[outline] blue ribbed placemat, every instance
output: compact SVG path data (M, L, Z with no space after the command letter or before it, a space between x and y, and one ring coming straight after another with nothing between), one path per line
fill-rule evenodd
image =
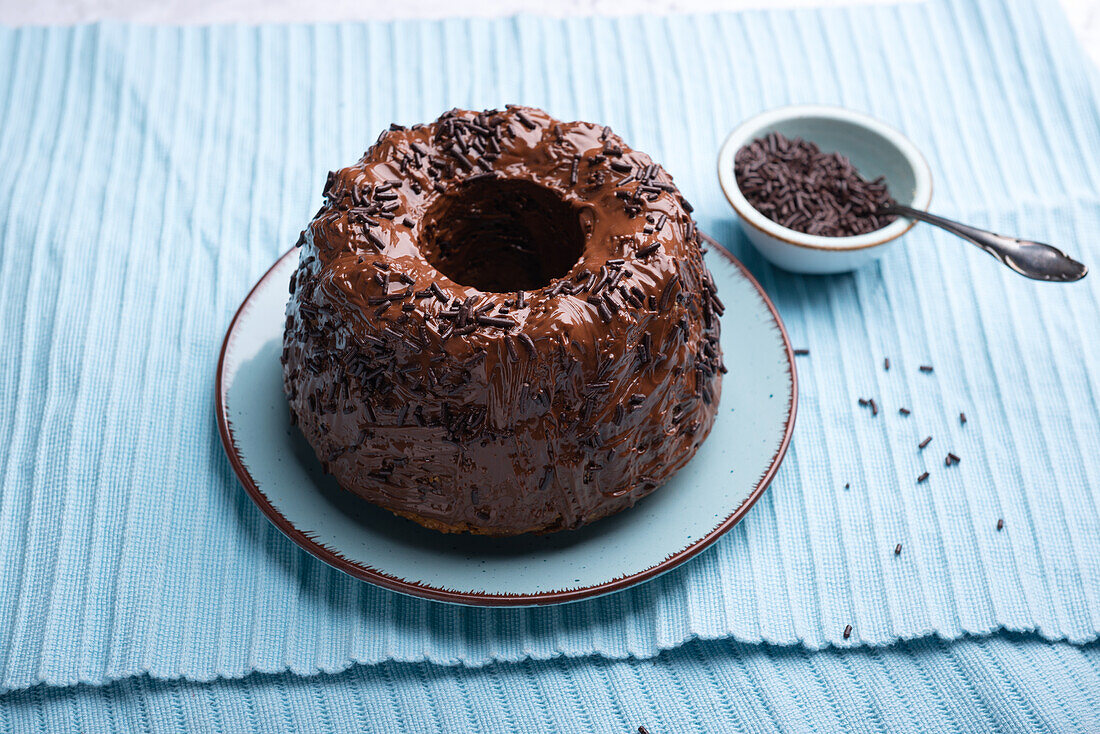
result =
M720 641L692 642L648 660L562 659L488 665L479 669L389 662L326 676L252 675L243 679L196 683L152 680L143 676L100 687L36 688L0 696L0 734L83 732L130 734L137 732L209 732L241 734L383 732L529 734L533 732L633 733L642 724L653 734L675 734L843 732L847 734L981 734L987 732L1093 734L1100 719L1100 644L1048 643L1033 637L1006 634L951 642L927 639L881 648L808 652L804 649Z
M937 209L977 223L1058 243L1100 268L1100 108L1095 81L1057 7L1044 2L937 2L890 7L614 20L506 20L245 28L163 29L107 25L69 29L0 31L0 565L0 688L107 680L143 672L200 679L288 669L311 674L384 659L473 664L564 655L649 656L696 636L823 646L875 644L933 633L949 637L1007 627L1080 642L1100 631L1100 409L1097 275L1071 287L1026 282L961 242L920 227L879 266L836 278L807 278L776 272L747 248L718 189L713 162L723 134L751 113L786 102L838 103L868 112L904 129L928 155L937 179ZM291 243L318 203L325 172L355 159L387 123L428 120L450 106L487 107L513 101L542 106L561 118L602 120L666 165L693 203L702 225L742 257L775 299L796 344L812 349L799 363L802 399L794 444L776 483L743 524L689 566L633 591L587 603L534 611L466 610L400 597L343 577L296 549L259 515L236 483L216 437L212 387L218 347L229 318L255 279ZM855 401L875 396L886 410L874 420ZM941 466L947 449L964 458L957 468ZM930 433L933 448L920 454L915 443Z

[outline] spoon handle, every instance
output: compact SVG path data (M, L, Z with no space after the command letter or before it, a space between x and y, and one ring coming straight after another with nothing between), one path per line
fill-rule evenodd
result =
M920 210L898 204L882 209L882 213L893 214L926 222L952 233L976 245L1016 272L1032 279L1054 282L1072 282L1084 278L1088 271L1087 267L1068 256L1065 252L1047 244L1014 238L979 229Z

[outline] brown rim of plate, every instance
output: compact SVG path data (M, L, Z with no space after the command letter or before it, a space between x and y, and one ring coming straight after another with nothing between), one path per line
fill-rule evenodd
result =
M739 216L740 220L762 233L780 240L788 244L807 249L829 252L854 252L882 245L899 238L910 231L917 224L917 220L911 220L907 226L896 234L867 244L854 247L825 247L797 241L784 234L789 232L796 236L804 234L779 224L769 219L781 230L780 234L763 229L749 218L727 192L724 187L720 186L727 201ZM927 209L931 202L932 190L931 182L928 199L921 208ZM749 204L753 211L766 219L764 215ZM838 236L837 240L847 239Z
M349 575L393 591L431 600L485 607L516 607L549 605L580 600L619 591L653 578L678 566L706 549L727 531L740 522L771 483L787 451L794 428L798 399L798 384L792 347L784 325L773 303L761 286L741 262L712 239L700 233L720 254L728 259L754 287L771 314L784 345L791 388L791 395L783 438L768 467L747 499L711 531L688 546L647 569L602 583L582 588L529 594L493 594L447 590L400 578L351 560L310 538L294 526L269 500L253 479L238 453L227 414L223 373L227 349L236 324L253 296L284 260L296 253L296 248L291 249L276 261L252 288L230 322L219 354L215 384L216 417L221 440L230 464L247 493L266 517L296 545L327 564Z

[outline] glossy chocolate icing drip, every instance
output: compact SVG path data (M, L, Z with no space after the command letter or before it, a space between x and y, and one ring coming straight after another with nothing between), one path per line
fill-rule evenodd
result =
M427 126L391 127L356 165L329 175L324 205L302 235L299 267L291 280L283 356L285 386L293 416L322 462L344 488L396 513L437 529L503 535L572 528L626 508L658 487L690 459L712 427L724 369L718 341L721 304L705 265L689 207L664 170L599 125L558 122L539 110L512 106L503 111L451 111Z

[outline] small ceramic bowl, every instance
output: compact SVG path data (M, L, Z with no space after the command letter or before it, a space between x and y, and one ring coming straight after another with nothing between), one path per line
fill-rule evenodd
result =
M804 234L773 222L751 206L738 187L734 171L734 158L739 149L754 139L776 132L790 138L799 137L817 144L824 153L838 152L848 158L864 178L871 180L883 175L891 194L898 203L925 210L931 201L932 185L930 168L918 149L898 131L868 116L837 107L801 105L784 107L765 112L748 120L731 133L720 150L718 160L719 181L726 197L738 215L751 242L772 263L786 270L809 274L839 273L854 270L883 255L887 248L916 224L912 220L901 218L876 231L852 237L830 237Z

